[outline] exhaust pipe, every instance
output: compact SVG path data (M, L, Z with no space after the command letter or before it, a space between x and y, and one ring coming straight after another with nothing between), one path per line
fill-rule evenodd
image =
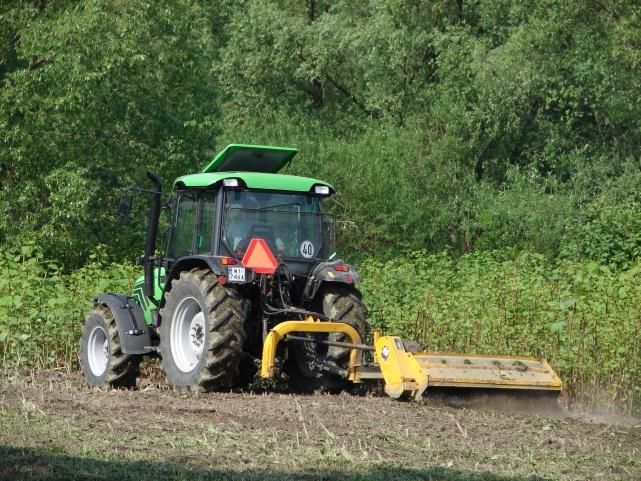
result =
M150 210L147 231L146 244L144 254L144 293L155 305L154 294L154 286L153 271L155 258L154 254L160 215L161 183L158 175L152 172L147 172L147 176L152 183L154 192L151 196Z

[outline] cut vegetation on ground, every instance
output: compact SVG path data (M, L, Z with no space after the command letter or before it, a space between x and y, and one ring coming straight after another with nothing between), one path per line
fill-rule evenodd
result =
M376 395L300 396L286 394L216 393L195 396L177 393L155 384L145 383L137 390L96 391L86 388L78 375L50 371L33 376L5 374L0 389L0 479L51 480L107 479L165 480L180 479L355 479L368 480L401 479L516 481L539 479L572 480L633 480L641 478L641 429L633 425L595 424L565 417L550 417L453 407L432 399L421 402L397 402Z

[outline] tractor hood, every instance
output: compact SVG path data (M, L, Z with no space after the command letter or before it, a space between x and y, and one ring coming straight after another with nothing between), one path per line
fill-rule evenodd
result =
M230 144L217 154L209 165L205 167L202 172L207 173L237 171L271 173L275 173L284 167L289 164L298 151L297 149L285 147L254 145L234 144Z

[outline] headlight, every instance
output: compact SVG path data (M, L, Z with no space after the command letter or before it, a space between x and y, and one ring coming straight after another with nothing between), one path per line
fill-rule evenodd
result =
M225 178L227 179L223 179L223 183L224 187L239 187L239 180L236 178Z
M322 185L316 185L314 188L314 192L319 195L329 195L330 193L330 189L328 186Z

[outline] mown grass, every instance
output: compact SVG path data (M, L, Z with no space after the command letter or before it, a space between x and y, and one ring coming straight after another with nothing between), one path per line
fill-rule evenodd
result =
M0 380L0 480L158 479L162 480L195 479L268 480L285 479L378 481L383 479L463 481L597 480L637 479L639 472L639 439L635 428L588 424L567 419L452 408L438 403L396 402L384 397L264 395L245 393L211 393L204 395L188 395L163 389L97 391L85 388L79 375L47 371Z
M432 481L545 481L543 477L502 476L485 473L480 474L448 468L435 467L423 469L408 469L400 465L385 465L349 473L336 468L321 470L312 469L294 473L281 473L264 470L253 470L240 473L223 469L193 469L177 463L170 463L143 461L130 461L123 459L102 459L74 456L47 449L17 448L0 446L0 479L20 479L26 481L74 481L99 479L103 481L158 481L203 480L256 481L298 480L305 481L317 480L329 481L333 480L378 481L388 480L411 481L419 480Z
M4 407L0 402L0 420L4 428L0 438L0 480L18 479L31 481L88 480L219 480L347 480L380 481L389 479L408 480L461 481L541 481L548 478L518 475L506 476L446 466L417 467L412 463L372 458L362 459L347 450L343 444L346 440L327 435L324 441L294 438L288 441L267 429L245 426L221 427L212 422L201 424L181 418L171 421L171 428L166 421L149 424L148 420L135 419L135 413L122 413L138 427L134 431L122 429L122 420L114 419L114 408L104 410L103 420L92 416L91 422L75 422L72 408L64 415L50 413L29 393L17 407ZM389 434L385 443L391 454L399 449L409 449L404 438ZM49 396L57 396L60 386L46 391ZM421 452L424 447L412 446Z

